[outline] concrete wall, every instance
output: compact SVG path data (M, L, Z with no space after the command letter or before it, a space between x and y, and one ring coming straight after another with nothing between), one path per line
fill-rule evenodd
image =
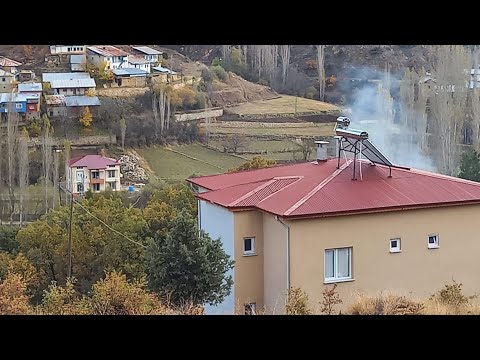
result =
M308 293L311 306L318 309L324 287L324 259L325 249L348 247L353 247L352 256L353 281L338 283L337 289L343 301L343 309L352 302L357 292L376 294L382 291L392 291L413 297L426 298L454 280L464 285L464 293L473 294L479 291L480 265L478 258L480 251L480 239L475 225L480 215L480 205L465 205L458 206L384 213L303 220L294 221L291 226L291 285L302 288ZM401 253L389 253L389 241L394 238L401 238ZM439 234L439 249L429 249L427 246L428 234Z
M235 258L234 235L234 218L233 213L219 206L203 201L199 200L198 208L200 228L209 234L212 239L221 238L224 251L233 259ZM222 303L215 306L205 305L205 314L216 315L234 314L235 308L235 287L233 286L230 294ZM228 274L235 280L235 269L232 269Z
M120 77L115 79L115 83L122 87L146 87L147 85L147 78L145 77Z
M208 118L213 118L218 117L223 115L223 109L209 109L205 111L193 112L189 113L175 114L176 120L177 121L190 121L203 119Z

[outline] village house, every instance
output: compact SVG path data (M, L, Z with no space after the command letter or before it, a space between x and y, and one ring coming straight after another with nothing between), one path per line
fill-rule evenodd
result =
M147 60L142 57L132 55L128 55L128 68L132 68L139 69L146 71L150 74L150 61Z
M88 190L95 192L105 191L107 189L114 191L121 191L120 179L122 177L120 168L121 162L117 160L99 155L85 155L85 156L74 158L69 161L69 170L67 174L67 187L75 195L82 195Z
M234 283L231 295L219 306L206 308L207 313L218 314L248 313L265 310L267 314L284 314L287 292L290 287L299 287L309 295L309 306L317 310L324 290L335 283L344 308L353 302L357 293L377 294L389 290L422 298L431 295L453 279L464 286L465 293L476 293L480 266L477 255L480 250L476 225L480 212L480 183L419 170L381 164L382 155L365 141L364 155L372 161L343 158L328 159L324 153L317 156L317 161L188 179L197 190L199 226L214 238L220 238L226 251L236 263L231 273ZM364 136L360 131L355 136Z
M46 109L48 116L53 119L57 117L74 118L79 119L83 112L84 108L88 106L91 112L94 117L98 115L98 109L101 103L99 98L96 96L75 96L53 95L45 95Z
M152 64L156 64L159 62L161 54L163 53L147 46L135 46L137 47L132 47L132 52L136 55L142 57L146 60L150 62Z
M42 90L42 83L20 83L18 86L18 93L27 95L27 103L26 105L27 109L26 114L28 119L33 118L38 118L39 116L41 100Z
M11 73L4 70L0 69L0 93L9 93L13 90L14 84L14 75Z
M144 70L135 68L125 68L123 69L117 69L113 70L114 82L120 87L147 87L147 80L148 72Z
M17 81L22 82L30 82L35 80L35 73L31 70L19 70L21 71L17 72L15 76Z
M80 54L78 55L71 55L70 58L70 70L73 72L84 72L86 69L86 55L84 54Z
M85 53L85 45L50 45L50 53L53 55L76 54L80 54Z
M67 110L65 104L65 96L63 95L44 95L45 99L46 111L48 115L51 119L58 116L62 116L63 117L67 115Z
M167 68L160 66L154 66L156 67L152 67L153 72L153 76L158 77L159 77L161 82L165 82L168 83L177 81L181 79L180 75L176 72Z
M0 69L13 74L16 74L17 70L18 67L22 65L23 64L19 62L5 57L4 56L0 56Z
M101 46L95 46L87 47L87 64L98 68L102 62L106 62L106 70L128 67L128 53L120 49L110 45L105 45Z
M67 109L67 113L69 117L79 118L82 114L85 107L89 107L91 112L94 117L98 115L98 108L101 104L99 98L96 96L66 96L64 102L65 100L65 105Z
M87 79L78 79L58 80L54 80L50 81L50 87L53 92L53 94L58 95L72 96L77 95L86 95L89 90L95 90L96 85L94 79L91 78Z
M19 114L24 118L26 116L27 108L27 100L33 96L29 94L7 93L0 93L0 113L2 116L2 118L5 118L9 112L15 112Z

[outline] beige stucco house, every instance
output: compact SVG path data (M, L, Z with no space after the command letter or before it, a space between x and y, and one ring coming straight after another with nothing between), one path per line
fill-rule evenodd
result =
M120 167L121 162L117 160L99 155L87 155L74 158L69 161L66 180L68 189L75 195L81 195L90 190L93 192L99 192L107 190L116 191L121 191L121 185L120 180L122 176Z
M344 307L350 304L357 292L376 293L389 290L417 297L426 297L453 280L463 283L465 293L476 293L480 288L480 238L477 223L480 218L480 184L474 182L413 169L390 168L363 161L356 163L356 180L352 180L353 160L325 160L189 179L198 191L199 213L199 226L215 238L220 237L225 250L236 261L232 273L234 284L231 295L220 305L206 309L209 314L229 314L263 310L268 314L283 314L288 287L300 287L308 293L311 307L319 309L323 290L335 282ZM358 175L360 162L362 174Z

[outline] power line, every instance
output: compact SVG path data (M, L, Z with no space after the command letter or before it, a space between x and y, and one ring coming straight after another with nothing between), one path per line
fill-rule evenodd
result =
M110 226L93 214L79 202L73 198L73 194L69 191L63 188L59 185L60 189L61 189L66 192L69 192L72 196L71 198L73 202L80 206L87 214L94 218L110 230L123 237L127 240L131 242L144 248L146 248L146 246L128 237Z

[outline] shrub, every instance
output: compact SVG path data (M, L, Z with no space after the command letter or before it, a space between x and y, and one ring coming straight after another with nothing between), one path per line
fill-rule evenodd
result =
M321 303L322 307L320 311L322 313L327 315L331 315L333 314L335 305L341 304L343 302L340 298L338 293L336 291L337 284L334 284L330 289L326 287L323 292L323 302Z
M228 75L224 68L218 65L217 66L213 66L212 65L211 70L219 80L223 81L223 82L227 80L228 79Z
M462 289L463 284L456 283L453 279L453 284L446 284L443 289L440 290L431 296L429 300L437 301L440 303L447 305L451 305L455 307L460 307L460 306L468 304L469 300L475 297L475 296L468 297L463 294Z
M286 315L310 315L314 313L308 306L308 295L304 291L299 288L290 288L288 291L288 300L286 306Z

